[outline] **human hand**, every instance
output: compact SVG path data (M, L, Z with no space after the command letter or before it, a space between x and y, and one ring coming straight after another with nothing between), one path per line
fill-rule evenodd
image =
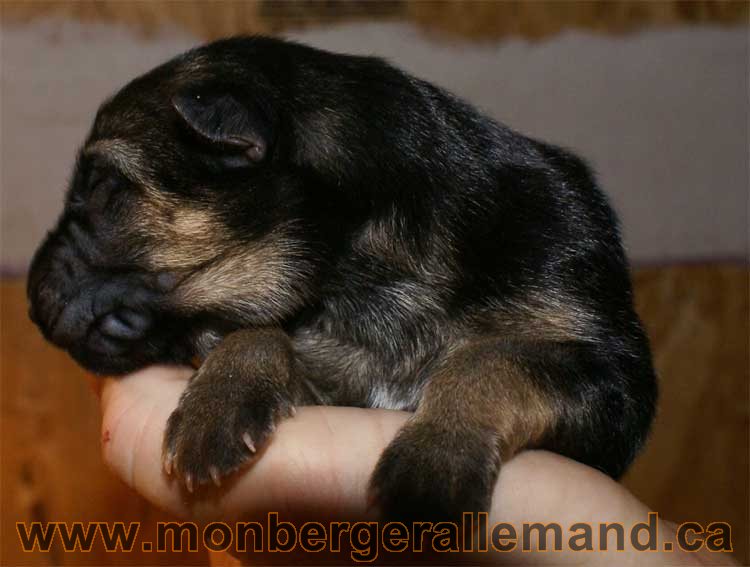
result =
M261 520L271 511L278 513L280 521L293 521L299 528L305 521L376 520L368 499L368 480L380 454L409 416L406 412L335 407L301 407L295 417L282 422L266 447L262 448L252 464L224 482L221 487L203 487L192 496L162 469L161 449L165 425L192 371L184 368L152 367L126 377L105 379L101 384L103 458L121 479L155 505L184 519L202 523L217 521L229 523ZM733 564L727 554L683 552L675 544L673 552L637 552L629 546L629 527L647 520L648 509L619 484L595 470L558 455L541 451L527 451L504 465L496 485L488 521L490 527L502 522L515 525L520 542L516 551L431 556L431 561L510 564L625 564ZM577 523L619 522L625 526L626 551L614 551L614 536L609 539L609 552L575 552L566 548L568 527ZM563 551L548 552L521 552L520 535L522 522L558 523L563 529ZM657 549L662 551L664 541L675 542L675 525L659 520ZM305 562L329 560L339 564L350 559L348 552L304 556ZM291 561L287 554L264 555L260 562ZM396 554L389 557L381 550L379 562L389 559L403 564L407 556ZM427 560L425 554L408 555L408 560ZM241 558L255 561L258 555Z

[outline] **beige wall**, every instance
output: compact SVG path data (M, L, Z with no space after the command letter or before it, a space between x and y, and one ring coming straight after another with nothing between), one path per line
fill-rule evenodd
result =
M405 23L383 22L343 24L288 32L292 37L331 50L382 55L408 70L452 90L519 131L572 148L589 160L622 217L626 245L633 259L639 262L747 257L748 125L747 73L748 47L747 28L703 26L648 30L622 36L605 36L572 30L535 43L516 38L476 43L440 41ZM3 32L0 167L2 198L2 265L7 271L23 271L37 243L56 218L76 150L85 135L99 103L129 79L202 40L177 29L143 37L126 26L43 19L27 25L6 25Z

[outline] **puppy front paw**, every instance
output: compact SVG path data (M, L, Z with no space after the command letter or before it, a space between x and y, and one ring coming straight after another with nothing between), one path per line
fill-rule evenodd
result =
M238 392L237 386L224 381L232 378L216 380L201 374L200 369L183 394L177 407L168 419L163 446L163 467L168 474L176 473L191 493L195 487L211 481L218 486L222 478L232 473L249 461L268 439L281 419L293 415L294 409L290 399L284 392L261 389ZM228 387L216 387L225 382Z
M487 511L490 505L492 493L500 465L500 458L494 437L490 432L447 430L441 425L412 421L403 428L381 456L371 479L370 486L371 499L378 505L386 519L401 521L448 521L459 522L463 513Z

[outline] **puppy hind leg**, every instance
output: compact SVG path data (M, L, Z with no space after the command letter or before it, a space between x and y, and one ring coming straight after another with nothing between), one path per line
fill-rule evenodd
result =
M417 412L382 454L371 480L371 491L386 517L401 520L460 520L462 513L489 510L492 493L501 464L524 448L544 446L558 434L564 415L576 412L567 389L558 382L568 378L563 374L550 374L528 362L536 356L544 358L541 352L515 348L504 341L491 339L471 343L452 353L430 378Z

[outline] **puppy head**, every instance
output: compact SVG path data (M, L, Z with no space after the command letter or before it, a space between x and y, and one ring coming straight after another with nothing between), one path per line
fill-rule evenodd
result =
M274 89L260 72L254 73L233 61L232 55L220 56L199 50L176 59L133 81L100 108L89 136L80 151L62 215L35 255L27 282L31 317L49 340L66 349L84 366L98 373L122 373L156 361L170 362L185 361L206 346L199 343L236 327L280 322L304 304L314 270L304 195L286 169L276 143L279 125L273 109Z

